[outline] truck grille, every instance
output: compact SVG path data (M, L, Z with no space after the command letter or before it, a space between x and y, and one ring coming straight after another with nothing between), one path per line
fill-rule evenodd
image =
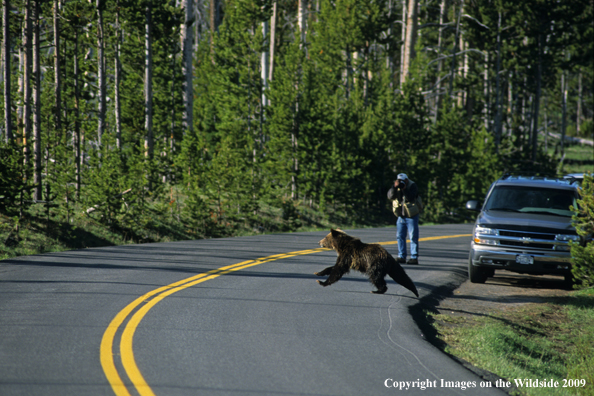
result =
M522 231L504 230L499 229L499 236L502 237L499 242L501 246L505 246L525 248L531 248L548 250L552 250L557 243L555 240L556 235L548 233L520 232Z
M504 236L514 237L518 238L527 237L534 239L549 240L555 240L555 234L537 233L524 232L505 230L499 230L499 235Z
M552 244L534 243L527 243L514 241L500 240L500 245L505 246L523 247L526 248L548 249L552 249L553 245Z

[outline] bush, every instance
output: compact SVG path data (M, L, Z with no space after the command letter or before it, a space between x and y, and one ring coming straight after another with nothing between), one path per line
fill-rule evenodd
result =
M572 265L572 273L576 282L575 288L585 288L594 286L594 242L592 239L594 232L594 181L591 173L587 173L579 192L581 198L578 202L578 207L571 207L574 213L573 218L573 223L578 234L588 242L584 245L577 243L571 243Z

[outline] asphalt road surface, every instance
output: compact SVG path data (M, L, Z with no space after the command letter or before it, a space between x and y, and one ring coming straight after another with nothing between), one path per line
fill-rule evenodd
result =
M418 288L421 299L388 278L388 292L383 295L371 294L373 287L362 274L352 272L330 287L319 286L313 273L334 264L337 253L319 248L318 242L327 232L284 234L90 249L17 258L0 262L0 395L339 395L487 395L504 394L494 387L483 388L486 382L439 351L424 338L411 313L421 312L439 289L454 287L465 280L471 225L421 226L420 266L403 266ZM345 230L367 242L386 242L385 247L396 257L395 228Z

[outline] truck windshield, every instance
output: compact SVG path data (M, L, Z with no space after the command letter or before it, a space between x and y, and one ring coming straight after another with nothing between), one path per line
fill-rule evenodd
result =
M493 210L529 213L547 214L561 216L570 217L574 214L570 209L571 204L576 207L577 193L571 190L565 190L545 188L506 186L496 186L494 190L491 194L486 205L486 210Z

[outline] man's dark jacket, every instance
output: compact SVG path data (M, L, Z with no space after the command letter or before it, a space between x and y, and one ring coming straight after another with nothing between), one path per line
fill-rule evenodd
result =
M400 217L406 217L403 212L403 200L405 197L407 202L414 202L418 195L418 189L417 184L410 180L406 180L406 186L404 190L400 188L396 188L393 186L390 188L387 194L388 199L394 201L393 206L394 214Z

